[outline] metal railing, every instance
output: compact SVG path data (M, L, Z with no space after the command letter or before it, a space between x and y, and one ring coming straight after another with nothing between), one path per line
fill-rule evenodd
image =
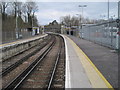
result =
M116 33L118 32L117 23L116 21L109 21L111 22L106 22L98 24L86 26L83 26L82 30L81 28L80 30L79 34L80 32L80 37L86 39L90 41L93 41L95 43L101 44L101 45L109 47L113 49L117 49L120 47L118 46L119 40L119 35Z

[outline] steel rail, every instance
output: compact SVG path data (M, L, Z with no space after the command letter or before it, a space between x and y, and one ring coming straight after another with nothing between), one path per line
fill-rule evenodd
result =
M62 47L62 43L60 39L61 45L60 43L60 48L57 55L56 62L55 62L53 70L51 76L50 80L48 84L47 90L51 90L50 89L52 85L55 74L57 67L60 57Z
M9 89L16 90L26 78L35 68L44 58L52 48L54 45L56 41L54 37L54 39L52 43L47 49L47 50L44 51L41 56L38 56L40 57L36 59L32 64L28 66L26 70L25 70L21 73L13 80L6 86L1 90L8 90Z
M33 47L38 46L36 45L31 47L30 47L24 50L22 50L18 53L14 55L9 57L3 61L1 62L0 63L6 62L7 60L20 54L31 49L31 48L35 48ZM37 38L37 40L38 40L38 39ZM35 39L35 41L36 41L36 40ZM31 41L30 40L30 42L31 42Z
M16 62L3 70L0 74L0 76L4 77L6 75L12 70L16 68L18 66L25 61L30 57L34 55L40 50L43 48L45 47L43 46L45 46L49 43L49 42L44 45L41 46L43 47L39 47L34 51L25 56L20 60L17 62Z

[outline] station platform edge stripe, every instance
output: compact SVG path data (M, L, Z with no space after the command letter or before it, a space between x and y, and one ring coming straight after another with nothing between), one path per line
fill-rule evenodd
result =
M14 44L19 43L17 42L25 41L21 39L21 41L14 41L9 43L1 44L0 43L0 47L3 46ZM43 37L47 35L46 33L45 35L38 37L37 38ZM29 39L33 39L31 38L33 37L29 38ZM28 40L27 38L26 40ZM35 38L35 37L34 36L34 38Z
M105 78L102 74L93 63L88 57L80 48L80 47L77 46L75 42L74 44L74 41L70 39L70 38L66 36L73 44L75 47L79 48L80 52L82 53L92 66L95 70L105 83L108 88L112 88L109 90L114 90L114 89L111 85Z
M17 43L19 41L16 41L14 42L2 44L0 46L10 45L13 44Z
M68 78L65 78L65 88L71 88L71 84L70 80L71 82L70 70L69 66L69 62L68 59L69 61L68 51L67 42L64 35L60 34L60 36L62 36L64 40L65 45L65 49L66 59L66 67L64 68L66 68L65 72L65 76Z

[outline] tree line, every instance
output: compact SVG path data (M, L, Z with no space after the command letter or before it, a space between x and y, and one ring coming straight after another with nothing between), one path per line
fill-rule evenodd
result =
M32 27L33 22L35 26L36 24L36 26L38 25L36 15L35 17L35 12L39 11L38 10L38 7L36 3L34 2L19 2L16 0L12 1L14 2L0 2L0 13L2 16L2 28L3 32L5 30L9 30L7 29L11 30L15 29L16 21L16 17L18 21L17 24L18 22L18 27L21 28L25 28L30 27L28 28ZM23 16L25 20L24 22L22 18L23 18Z
M66 15L66 16L61 17L60 20L61 24L62 24L69 27L74 26L81 26L83 24L94 24L99 22L99 20L92 19L86 18L81 15L77 16Z

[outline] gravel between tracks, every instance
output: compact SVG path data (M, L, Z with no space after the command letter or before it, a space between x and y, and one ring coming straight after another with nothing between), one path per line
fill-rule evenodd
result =
M46 50L49 45L48 43L44 48L43 48L37 53L24 62L20 65L18 65L20 66L16 68L2 78L2 86L4 87L12 80L22 72L24 71L22 70L24 70L37 58ZM52 42L51 41L51 43L52 43Z
M41 40L39 44L26 50L27 50L21 53L21 54L19 54L6 60L4 62L2 62L2 70L4 70L13 64L17 62L20 60L24 57L28 55L34 51L45 45L48 42L48 40L42 40L42 41ZM50 40L50 39L49 39Z
M21 89L26 88L47 88L48 84L51 74L54 64L56 60L57 54L60 48L60 43L61 43L59 38L57 36L56 39L57 37L56 42L57 42L46 56L42 61L35 69L27 78L22 84ZM62 80L62 85L61 89L62 88L64 87L63 83L64 85L64 74L65 73L61 74ZM60 64L63 64L64 67L64 60L63 63ZM61 58L61 61L63 58L65 57ZM64 69L66 68L61 68ZM60 67L59 68L60 70ZM63 71L64 73L64 70ZM60 78L59 79L60 81Z

